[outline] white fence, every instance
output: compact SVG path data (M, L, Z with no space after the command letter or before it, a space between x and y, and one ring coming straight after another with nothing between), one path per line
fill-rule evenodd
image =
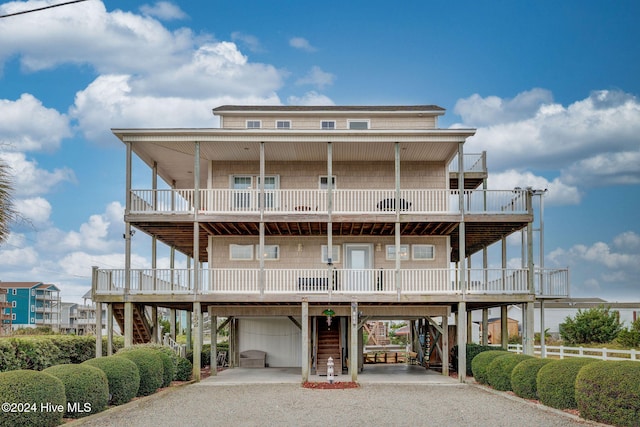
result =
M265 190L263 196L259 189L200 189L200 213L259 213L263 204L265 213L294 214L327 213L329 208L329 196L327 190L301 190L273 189ZM367 213L396 213L396 191L392 190L339 189L332 191L332 213L360 214ZM194 212L194 189L131 190L131 213L141 214L160 213L177 213L188 214ZM457 214L460 210L459 190L404 189L400 191L397 208L402 213L424 214L443 213ZM464 190L464 212L471 213L487 213L518 214L527 213L525 190Z
M559 346L553 346L545 345L545 353L547 358L557 358L562 359L570 357L586 357L604 360L627 360L640 361L639 351L634 349L628 350L624 350L601 348L575 347ZM519 354L523 352L522 344L508 344L508 350ZM537 344L534 348L534 353L541 356L541 347Z

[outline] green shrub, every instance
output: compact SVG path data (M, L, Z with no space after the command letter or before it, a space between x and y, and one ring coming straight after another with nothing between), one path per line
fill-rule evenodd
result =
M497 347L493 346L485 346L472 343L468 343L466 346L466 373L469 377L473 375L472 370L472 361L475 356L482 352L487 351L496 350ZM454 369L457 371L458 367L458 345L453 346L451 351L452 355L452 361Z
M496 358L505 355L509 353L504 350L489 350L480 353L473 358L472 363L472 370L473 376L476 381L481 384L488 384L487 372L487 368L490 363Z
M513 368L511 375L511 382L512 390L519 397L527 399L538 399L537 390L537 385L536 380L538 371L545 365L553 361L553 359L546 359L533 358L522 361Z
M192 363L188 359L184 358L179 358L177 370L176 371L175 380L180 381L188 381L191 379L193 367Z
M516 365L525 360L534 358L533 356L521 354L505 354L507 355L500 356L494 359L487 367L487 374L488 384L496 390L507 391L512 391L511 378L512 372Z
M113 336L112 343L112 348L113 354L117 353L120 349L124 348L124 337L120 336ZM102 341L102 356L108 356L107 353L107 337L103 336ZM95 356L95 347L94 349L94 358Z
M560 335L564 341L571 344L592 343L608 343L615 339L622 328L619 318L619 312L602 305L600 307L588 309L584 311L579 310L574 319L568 316L563 323L559 325L559 329Z
M59 364L78 364L95 357L95 344L96 338L93 336L54 335L46 338L60 350L60 355Z
M136 396L140 385L140 377L137 365L127 357L111 356L91 359L84 362L84 364L101 369L105 374L108 380L110 399L110 404L115 405L120 405L128 402Z
M12 404L28 404L30 408L13 408L17 411L3 411L0 421L0 427L26 427L37 426L41 427L56 426L62 423L66 403L65 388L63 382L50 374L31 370L15 370L13 371L0 373L0 401ZM56 408L60 411L48 410L42 410L42 405L48 405L48 408Z
M200 365L202 369L206 366L210 366L210 354L211 348L210 344L204 344L202 348L201 355L201 361ZM193 350L191 350L186 353L186 357L192 364L193 362ZM221 348L216 348L218 352L223 351L219 349Z
M140 379L140 383L137 396L146 396L154 393L163 385L163 360L156 350L148 348L139 347L123 348L116 355L126 357L135 363L138 367Z
M631 348L640 348L640 318L634 321L629 329L624 329L620 331L618 335L616 340L620 345Z
M581 368L587 364L595 362L597 359L581 358L571 358L567 359L555 360L543 366L538 372L536 381L538 397L542 404L559 409L577 409L577 404L575 398L575 387L576 377Z
M16 353L16 348L13 344L13 341L6 339L0 339L0 372L2 372L20 369L22 368L22 364Z
M103 371L95 367L89 365L79 364L63 364L47 368L42 372L50 374L60 379L63 383L65 387L66 402L65 415L70 418L79 418L100 412L106 408L109 400L109 390L107 377Z
M575 394L577 404L581 417L600 422L617 426L640 426L640 363L632 361L598 361L582 368L579 372L576 379Z
M15 352L16 356L21 362L21 369L41 370L54 365L59 364L63 356L59 348L52 343L49 336L34 336L32 337L27 336L19 338L13 338L10 340L15 347Z

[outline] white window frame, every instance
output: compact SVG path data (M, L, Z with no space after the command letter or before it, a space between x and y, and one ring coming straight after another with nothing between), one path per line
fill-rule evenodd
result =
M261 129L262 127L262 121L260 120L246 120L246 128L249 129ZM257 126L254 125L257 123ZM250 125L251 123L251 127Z
M32 316L31 321L30 323L35 324L36 322L35 323L35 318L33 317Z
M279 245L271 245L265 244L264 247L265 251L264 255L264 260L267 261L276 261L280 260L280 249ZM259 259L259 257L260 245L255 245L255 251L257 259ZM275 249L275 257L273 257L269 256L269 249Z
M35 296L36 295L36 291L37 290L33 289L31 291L31 296Z
M370 128L370 120L368 119L348 119L347 122L347 128L351 130L369 130ZM364 123L366 124L366 128L362 129L358 128L355 128L355 129L351 127L352 123Z
M15 321L16 319L16 313L12 313L11 315L12 319L12 321Z
M326 175L323 175L319 176L318 184L318 188L322 190L328 188L328 176ZM333 184L332 189L336 189L336 187L337 179L335 175L332 175L332 182ZM323 178L325 182L323 187Z
M340 263L340 245L333 245L332 256L333 254L332 262L333 264ZM328 263L328 245L321 245L321 261L324 265Z
M233 261L253 261L254 259L254 245L229 244L229 259ZM234 248L242 248L245 250L250 247L250 256L245 258L241 257L234 257Z
M17 295L17 290L16 288L12 288L12 294L13 296Z
M413 244L411 250L412 254L412 258L413 260L424 261L431 261L435 260L435 245L429 244ZM416 255L416 250L419 250L423 248L430 248L431 253L431 257L421 257Z
M320 129L323 130L335 130L336 128L336 121L334 120L321 120L320 125ZM331 123L332 123L332 127L329 127L328 124ZM327 125L325 128L325 124L327 124Z
M281 130L291 129L292 127L292 121L290 120L276 120L275 124L275 128ZM284 125L286 124L286 126L280 126L281 124Z
M395 245L386 245L385 250L385 254L386 260L395 260L395 253L396 255ZM407 244L402 244L400 245L401 253L403 254L400 259L403 261L409 260L409 245Z
M11 307L14 308L18 307L17 306L17 301L12 301L11 303Z

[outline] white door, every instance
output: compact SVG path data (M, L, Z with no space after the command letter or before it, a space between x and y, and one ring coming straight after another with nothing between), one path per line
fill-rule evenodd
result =
M369 292L373 291L373 272L372 268L373 262L373 244L345 244L344 252L345 254L346 281L344 289L359 292Z

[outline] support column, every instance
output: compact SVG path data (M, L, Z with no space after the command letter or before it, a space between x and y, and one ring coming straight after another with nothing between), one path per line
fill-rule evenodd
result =
M169 311L170 332L170 336L175 342L177 334L176 332L177 330L176 319L176 309L171 308Z
M398 300L400 299L401 289L401 277L400 273L401 265L401 254L400 250L401 246L401 235L400 212L401 208L400 175L400 145L397 141L394 146L395 150L395 195L395 226L394 235L395 239L394 243L395 247L395 281Z
M333 201L333 154L332 156L333 150L332 143L328 141L327 146L327 208L328 212L327 235L327 256L329 267L329 277L332 278L331 267L333 263L333 248L332 223ZM330 293L332 290L330 286L329 291Z
M310 363L309 350L309 306L308 302L305 297L302 302L301 311L301 343L302 347L301 349L302 367L301 371L302 377L302 382L307 382L309 378Z
M501 308L501 344L503 349L507 350L508 348L509 331L508 328L508 307L504 305Z
M473 341L473 314L472 316L473 311L469 311L467 317L467 343L472 343Z
M113 353L113 303L108 303L107 306L107 325L106 323L107 329L107 356L111 356ZM101 330L101 325L100 328Z
M355 300L351 302L350 331L349 361L349 373L352 382L357 382L358 364L358 304Z
M482 339L481 344L485 346L489 345L488 340L488 310L489 309L486 308L482 309Z
M540 347L541 353L540 355L541 359L546 357L546 347L545 340L546 342L545 331L544 306L545 299L539 299L540 305Z
M124 347L127 348L133 346L133 303L129 302L125 302L124 305Z
M207 308L210 321L210 337L211 341L210 352L210 376L217 376L217 339L218 341L217 332L217 316L214 314L212 305Z
M466 325L467 319L466 302L462 301L458 303L457 316L457 322L456 326L457 330L458 360L458 374L459 382L466 382L466 367L467 363L466 359L467 329Z
M194 341L193 352L193 379L197 382L199 382L201 378L201 357L202 345L200 339L202 325L200 320L201 320L201 302L193 302L193 329L194 327L193 335L197 336Z
M186 314L186 323L185 327L186 341L186 351L188 351L192 350L193 345L192 344L192 312L187 311Z
M95 303L96 309L96 358L102 357L102 303Z
M527 302L525 305L526 324L523 333L523 353L529 355L534 355L534 302Z
M158 342L159 331L158 312L157 306L152 306L151 310L152 322L152 330L151 343L157 344Z
M442 376L449 376L449 338L448 315L444 315L442 318Z

